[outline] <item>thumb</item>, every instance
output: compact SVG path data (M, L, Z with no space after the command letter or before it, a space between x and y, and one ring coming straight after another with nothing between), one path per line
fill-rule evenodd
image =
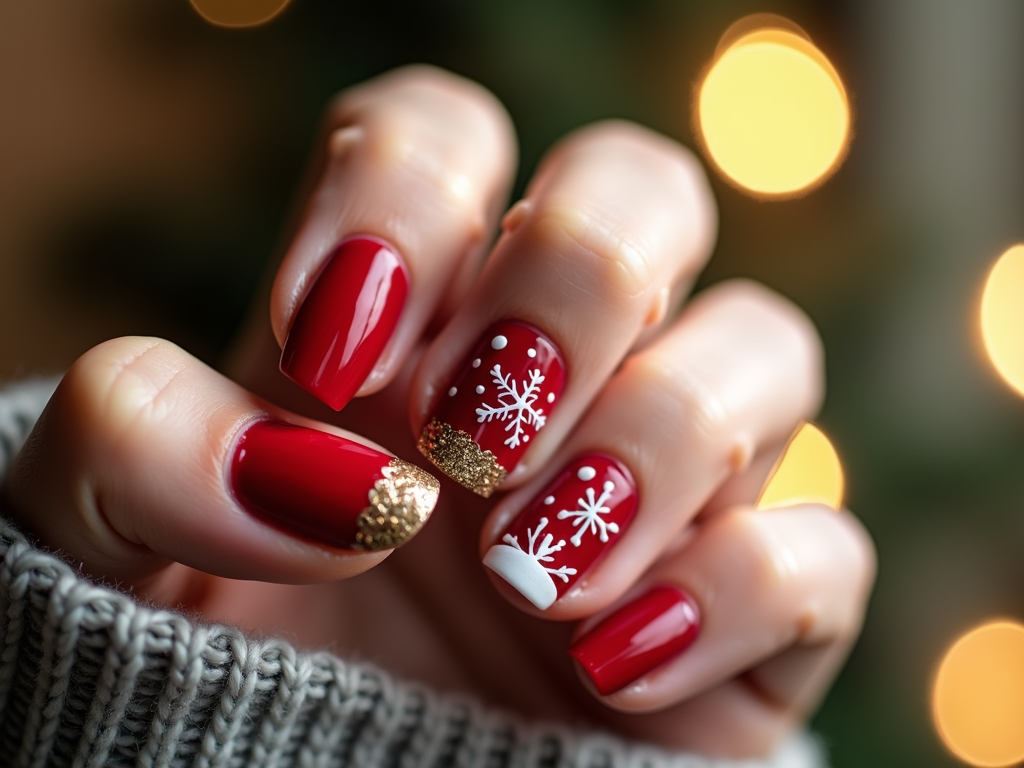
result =
M342 579L370 569L415 533L427 519L437 499L438 483L430 474L338 429L275 409L167 341L124 337L94 347L75 363L61 382L8 474L3 492L4 512L46 545L62 551L96 578L133 584L152 576L173 560L211 574L232 578L293 583Z

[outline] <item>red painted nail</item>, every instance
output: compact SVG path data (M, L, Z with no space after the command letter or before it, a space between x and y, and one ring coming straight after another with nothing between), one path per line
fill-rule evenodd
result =
M634 517L638 501L635 483L626 467L610 457L599 454L587 454L573 461L504 531L501 541L489 549L483 561L541 610L547 609L589 571L620 538Z
M436 502L440 485L434 477L415 466L348 439L306 428L277 422L259 422L249 427L238 441L231 468L231 484L237 501L251 514L292 534L344 549L380 550L399 546L414 535L426 521Z
M280 366L283 373L336 411L342 409L359 389L373 368L396 327L408 293L408 278L406 266L395 250L381 240L368 237L355 237L341 242L328 259L299 308L284 345Z
M531 440L542 428L558 403L565 381L565 365L560 351L542 332L528 324L516 321L505 321L493 325L483 336L441 398L419 439L418 447L436 466L457 481L484 497L490 496L520 461Z
M691 596L677 587L659 586L611 614L567 650L587 673L600 693L607 696L629 685L686 650L700 633L700 615L698 606Z

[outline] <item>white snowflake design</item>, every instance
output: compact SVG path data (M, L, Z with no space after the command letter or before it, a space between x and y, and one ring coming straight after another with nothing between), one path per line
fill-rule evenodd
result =
M578 509L572 510L562 510L556 515L559 520L573 518L573 525L579 528L570 540L574 546L580 546L583 536L588 530L592 533L599 536L600 542L605 543L609 540L609 533L619 533L619 524L607 522L601 515L609 513L611 509L605 505L614 490L614 482L606 481L603 486L601 496L596 496L594 488L586 488L585 497L577 500Z
M533 369L528 372L529 380L523 382L523 393L518 392L519 383L509 374L502 374L500 365L496 364L490 371L499 390L498 405L492 406L485 403L481 407L476 409L479 424L497 417L501 421L510 420L504 431L512 433L503 443L513 449L529 439L529 435L524 435L525 425L533 426L538 432L544 425L547 420L542 408L533 408L539 396L539 388L545 377L541 373L539 369Z
M542 563L555 561L552 554L561 550L565 545L565 540L559 540L557 544L553 543L555 537L550 533L546 534L537 547L537 541L548 522L548 517L541 517L535 532L527 527L528 545L528 551L522 549L516 537L509 534L504 534L503 541L534 559L543 570L556 577L561 578L563 582L568 583L568 577L577 573L576 569L565 566L561 566L556 569L547 567Z

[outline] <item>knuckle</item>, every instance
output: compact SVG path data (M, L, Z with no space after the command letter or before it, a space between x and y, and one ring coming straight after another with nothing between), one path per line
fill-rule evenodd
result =
M500 102L482 86L447 72L426 65L399 69L340 94L329 109L329 124L332 130L328 142L328 153L336 163L356 153L369 172L379 177L390 178L407 187L425 186L426 199L435 199L466 213L469 219L480 218L479 206L490 197L486 194L497 179L509 174L514 141L511 121Z
M468 137L478 142L509 142L512 135L511 119L500 101L483 86L454 74L428 65L416 65L395 70L339 94L328 108L329 126L335 128L364 123L387 135L385 128L391 124L401 129L397 136L412 134L457 146L466 146ZM391 141L395 140L397 134L391 133Z
M637 382L648 404L646 410L661 414L659 418L675 436L674 440L681 441L680 430L686 430L699 437L695 442L708 448L728 444L731 435L730 428L732 421L728 407L716 390L705 382L694 369L686 366L684 361L655 351L638 354L628 359L624 368L631 379Z
M546 249L560 254L571 263L581 291L613 307L637 309L650 290L655 278L650 247L641 234L633 231L613 215L586 207L555 202L543 205L538 211L533 225L534 235Z
M62 398L75 416L73 420L89 443L104 442L114 446L135 430L141 422L151 423L164 417L170 407L165 395L185 366L181 350L169 342L152 338L130 337L105 342L87 352L71 367L62 384Z
M815 325L804 311L788 299L759 283L744 279L737 279L724 282L707 291L705 297L717 303L721 312L730 314L740 319L749 330L773 338L777 348L787 349L815 363L820 371L823 358L823 345Z
M780 600L780 596L793 593L803 573L798 555L783 537L778 536L772 526L763 524L762 518L753 513L741 513L728 516L724 519L723 533L735 542L738 550L736 557L747 565L744 569L746 580L744 586L753 599L762 604L790 605L792 601Z

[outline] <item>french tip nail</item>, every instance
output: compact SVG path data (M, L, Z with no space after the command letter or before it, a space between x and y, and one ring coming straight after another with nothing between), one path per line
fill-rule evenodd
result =
M439 399L418 441L419 450L440 469L461 484L484 497L490 496L517 465L560 401L566 378L563 354L544 333L531 324L516 320L502 320L487 329Z
M506 471L491 452L481 449L468 433L455 429L448 424L432 419L423 429L417 443L418 450L439 469L449 477L475 493L485 498L490 497L505 479Z
M375 551L397 548L407 542L423 527L436 505L441 485L435 477L417 466L395 458L382 471L383 477L375 482L374 487L368 494L369 506L362 511L357 519L358 532L355 537L354 548Z
M249 514L288 533L333 547L370 551L397 548L412 538L425 524L439 499L439 480L418 467L341 436L281 422L263 421L250 425L238 440L230 470L231 491L242 508Z
M622 538L636 514L639 496L631 473L622 463L608 455L600 453L584 453L572 460L505 528L500 539L487 552L483 562L541 610L545 610L582 580Z

